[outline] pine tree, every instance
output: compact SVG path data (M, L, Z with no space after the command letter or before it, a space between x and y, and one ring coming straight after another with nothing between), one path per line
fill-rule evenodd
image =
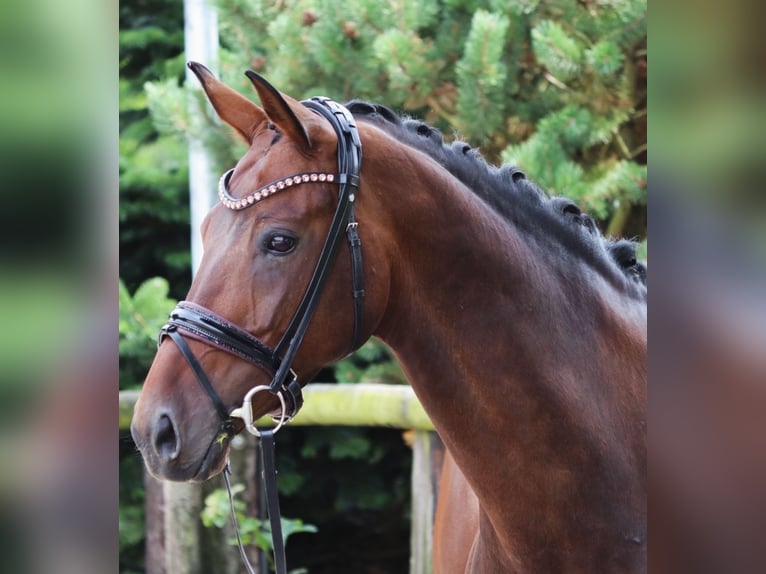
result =
M184 139L159 133L155 121L173 116L175 111L168 105L167 113L155 115L154 123L149 111L149 102L158 103L166 99L153 97L153 83L144 88L146 81L160 81L177 86L184 73L183 42L183 3L179 0L153 1L150 15L142 2L120 5L120 141L119 181L120 185L120 204L119 208L120 274L130 291L134 291L145 279L159 275L169 279L173 296L181 297L188 287L190 279L188 186L187 148Z
M353 98L371 99L425 120L479 148L489 161L515 163L551 194L569 196L599 220L609 234L645 237L646 157L646 0L617 0L606 2L554 0L543 4L533 0L510 3L493 0L460 0L411 2L383 0L299 0L274 3L263 0L218 0L222 39L221 78L252 98L254 92L242 72L249 68L260 72L282 90L299 98L322 94L343 101ZM214 118L187 118L176 81L149 85L149 98L154 116L166 134L192 132L207 139L218 152L222 171L244 151L232 138L225 142Z

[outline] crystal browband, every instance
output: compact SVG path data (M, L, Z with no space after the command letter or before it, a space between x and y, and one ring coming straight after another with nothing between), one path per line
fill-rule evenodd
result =
M332 173L319 173L313 172L295 175L278 180L264 186L243 198L235 198L228 193L228 182L235 169L231 169L223 174L219 181L218 190L218 195L222 204L228 208L234 210L239 210L244 209L277 192L304 183L331 183L336 181L336 175Z

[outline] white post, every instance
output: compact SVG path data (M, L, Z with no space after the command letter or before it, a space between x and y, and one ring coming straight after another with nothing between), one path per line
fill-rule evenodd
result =
M162 548L147 548L147 563L151 556L152 562L147 567L149 574L202 574L205 570L201 553L201 528L199 516L203 503L202 486L197 483L184 483L147 481L146 487L154 491L152 501L157 501L160 495L164 510ZM196 274L202 255L202 245L199 231L202 220L213 204L215 196L216 176L213 170L212 159L201 140L189 139L189 176L192 274ZM216 9L205 0L184 0L185 32L185 59L198 61L214 71L217 67L218 39L218 25ZM187 85L194 89L200 85L191 71L187 69L186 74ZM188 104L192 114L199 113L194 94L190 93ZM164 564L155 556L161 551L164 555ZM152 515L157 520L156 513L151 513L147 508L147 519Z
M189 144L189 180L190 202L192 274L196 274L202 255L202 245L199 230L203 219L214 203L216 195L217 177L213 170L212 157L207 152L202 141L192 139ZM216 73L218 65L218 22L216 8L207 0L184 0L185 26L185 53L187 61L194 60L203 64ZM186 74L187 85L193 88L199 87L199 83L191 71L187 69ZM193 107L190 113L198 113L195 103L190 99L189 105Z
M424 430L416 430L414 434L412 475L411 482L411 524L410 547L410 565L409 574L431 574L433 569L432 559L434 518L438 496L438 490L444 453L444 445L436 432Z

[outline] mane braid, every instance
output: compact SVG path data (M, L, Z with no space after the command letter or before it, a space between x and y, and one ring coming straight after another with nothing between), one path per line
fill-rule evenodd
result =
M440 131L420 120L399 116L388 107L355 99L345 105L357 119L373 124L401 142L430 156L464 184L494 210L517 228L543 241L554 239L571 253L576 254L606 276L618 275L625 279L624 285L646 286L646 267L637 259L635 242L625 240L614 240L604 237L591 217L581 211L573 201L564 197L550 197L539 187L527 179L523 171L509 164L498 167L488 165L479 152L463 141L457 140L449 144L445 143Z

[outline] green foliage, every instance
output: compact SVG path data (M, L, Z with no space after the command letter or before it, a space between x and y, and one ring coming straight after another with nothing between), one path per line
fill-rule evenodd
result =
M311 511L312 521L319 523L353 521L364 515L378 520L399 521L405 520L409 501L409 479L411 468L411 456L400 431L378 428L332 427L289 427L280 432L280 451L294 453L292 457L279 457L279 487L286 513L291 507L304 516Z
M539 63L560 80L567 81L580 73L582 67L583 47L577 39L569 35L558 22L550 20L543 20L534 27L531 32L534 53Z
M585 56L588 67L603 77L606 78L618 71L622 67L624 60L624 56L618 44L609 39L602 39L588 48L585 52Z
M168 297L169 288L167 280L160 278L153 278L146 281L139 286L132 297L121 279L119 283L119 344L120 366L120 388L131 388L140 385L156 352L158 334L169 313L177 302Z
M411 30L407 31L392 29L384 32L375 39L373 46L375 57L384 64L383 68L387 76L391 93L407 107L420 107L424 105L430 92L433 79L437 76L441 62L433 59L433 51L429 43L425 42Z
M218 0L222 47L219 72L223 80L251 98L255 94L242 73L246 68L256 69L284 91L300 98L321 94L340 100L368 98L425 119L448 134L455 132L480 148L489 161L515 161L530 178L552 193L568 195L605 224L612 219L620 205L637 206L639 221L626 224L629 231L642 224L640 213L645 202L645 80L638 68L645 65L646 1L622 0L606 3L527 0L511 3L494 0L452 0L444 3L365 0L349 4L342 0L297 0L283 4L237 0ZM220 171L230 166L244 149L203 104L190 118L176 74L146 84L146 100L160 133L201 136L215 152ZM157 33L147 29L145 42ZM141 105L140 99L125 104Z
M457 109L460 119L459 126L467 137L483 138L487 137L502 127L505 114L505 89L507 70L503 59L510 20L506 16L481 10L477 10L473 17L463 56L456 66L456 75L458 88Z
M247 515L245 502L236 499L236 495L244 491L246 486L236 483L232 488L235 512L238 522L243 544L248 545L253 545L270 554L273 548L271 526L268 520L260 520ZM205 527L223 528L230 520L230 505L226 489L216 489L205 498L204 507L201 513L201 521ZM298 533L315 533L319 530L313 524L305 524L301 519L292 519L281 517L281 528L285 545L291 535ZM237 545L236 537L232 537L228 542L233 546Z
M222 43L221 78L252 98L253 90L241 72L250 67L266 75L281 89L300 98L321 93L341 100L357 97L374 99L425 118L447 133L455 130L482 149L488 158L517 162L534 181L556 194L567 194L607 222L620 202L642 206L645 189L634 185L642 177L624 177L626 172L637 174L646 133L634 131L644 114L644 89L635 66L645 60L646 8L645 0L623 0L607 3L536 2L463 1L410 3L366 0L349 4L340 0L299 0L281 5L263 1L219 0ZM153 217L159 220L140 227L129 226L133 246L148 245L147 231L157 224L179 224L188 218L179 182L187 176L181 147L168 143L171 136L181 143L188 134L203 138L215 152L220 171L231 165L244 149L201 102L198 114L189 114L186 95L179 81L182 76L181 60L171 57L162 63L154 61L147 70L165 72L134 91L121 80L122 112L151 110L154 131L149 134L143 121L130 126L131 141L147 147L147 138L160 136L155 152L139 153L124 143L125 168L122 181L145 189L132 208L121 209L121 220ZM161 33L165 28L155 24L120 32L123 48L132 58L146 48L167 48L175 36ZM154 273L169 277L188 261L188 255L168 254L152 268L166 267L168 271ZM127 264L121 274L132 288L134 271ZM152 257L138 248L136 258Z
M409 384L399 365L396 361L390 349L383 343L376 339L371 339L366 343L355 353L337 363L334 368L336 381L340 383L353 383L363 381L368 382L398 384Z
M525 167L537 183L553 194L569 196L577 200L584 209L598 219L607 219L622 200L635 205L644 205L646 194L646 166L616 156L606 157L600 162L590 165L586 163L576 163L572 157L586 150L609 143L617 133L626 116L618 110L604 117L595 116L588 108L570 105L546 116L538 125L537 131L523 143L509 146L501 155L504 161Z
M144 570L145 510L145 496L142 477L143 462L132 447L126 441L120 440L120 463L119 470L120 474L119 493L119 535L120 571L127 574Z
M648 243L646 239L645 239L637 245L637 258L642 261L646 262L648 255Z
M119 542L120 552L137 544L143 540L145 536L144 522L145 518L143 508L139 505L121 505L119 509Z
M187 149L184 141L172 135L160 135L149 112L150 99L144 85L148 81L161 79L178 84L183 75L183 4L181 0L159 0L147 5L144 0L120 4L120 78L119 83L120 105L120 148L119 171L120 195L119 217L120 225L120 275L132 291L147 277L160 276L169 278L174 296L180 297L188 287L190 275Z

